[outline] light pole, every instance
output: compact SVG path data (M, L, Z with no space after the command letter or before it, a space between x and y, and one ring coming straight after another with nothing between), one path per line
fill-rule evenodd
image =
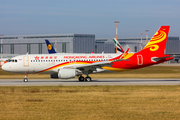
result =
M141 51L142 49L142 37L143 33L139 33L141 34Z
M146 45L148 42L148 31L150 30L145 30L146 32Z
M55 36L55 50L57 53L57 36Z

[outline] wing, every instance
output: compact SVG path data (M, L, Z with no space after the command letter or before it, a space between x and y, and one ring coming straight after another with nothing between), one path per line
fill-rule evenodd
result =
M66 68L69 69L67 68L72 69L76 69L80 70L83 74L94 73L92 72L97 70L97 68L103 69L101 68L105 66L111 67L109 66L113 65L113 62L117 62L125 60L124 59L124 58L128 52L129 51L129 47L126 52L125 52L121 55L120 56L122 57L115 59L117 58L112 59L108 61L95 62L90 64L84 64L86 65L82 64L73 65L71 66L63 67L65 70Z
M105 66L109 66L113 65L113 62L123 61L125 59L117 59L115 60L109 61L105 61L97 62L89 64L83 65L85 64L71 66L67 67L63 67L66 68L68 68L77 69L83 72L84 73L93 73L91 72L96 71L97 68L103 69L101 68Z

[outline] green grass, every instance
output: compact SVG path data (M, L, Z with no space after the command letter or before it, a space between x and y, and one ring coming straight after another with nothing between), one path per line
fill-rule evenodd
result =
M159 120L180 119L180 86L73 86L69 87L63 86L50 86L48 87L0 87L0 119L9 119L13 120L20 119L25 119L29 120L36 119L57 119L64 120L68 119L85 120L115 120L124 119L122 120L131 119Z

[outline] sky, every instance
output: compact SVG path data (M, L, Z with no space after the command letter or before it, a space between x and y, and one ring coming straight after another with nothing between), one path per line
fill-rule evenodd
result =
M119 21L118 26L118 38L135 37L140 37L140 33L143 33L143 37L147 36L145 30L149 30L149 37L153 36L160 26L165 25L171 25L170 29L169 36L180 36L180 0L0 0L0 34L5 36L10 35L30 35L53 34L95 34L96 38L112 38L116 37L116 25L113 21Z

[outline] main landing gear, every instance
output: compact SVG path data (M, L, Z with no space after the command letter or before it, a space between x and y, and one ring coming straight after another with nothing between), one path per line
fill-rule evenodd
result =
M28 82L28 77L27 79L28 75L29 74L26 74L24 80L22 81L27 82Z
M91 77L87 76L85 79L83 76L80 76L79 79L80 82L86 81L89 82L91 81Z

